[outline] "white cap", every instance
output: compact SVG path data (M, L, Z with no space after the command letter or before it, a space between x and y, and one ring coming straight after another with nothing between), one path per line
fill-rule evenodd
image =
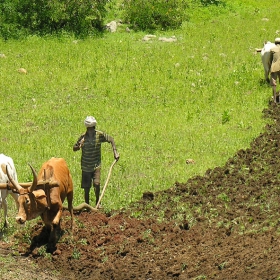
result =
M95 127L97 123L95 118L92 116L87 116L85 120L84 121L85 126L88 127Z

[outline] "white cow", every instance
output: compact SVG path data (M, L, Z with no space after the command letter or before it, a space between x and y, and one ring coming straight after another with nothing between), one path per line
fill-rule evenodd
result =
M264 69L265 80L268 82L270 81L269 76L271 65L270 60L271 54L270 52L271 48L275 47L275 44L269 41L265 41L267 42L264 42L264 45L262 49L256 49L257 52L261 52L261 56Z
M9 172L13 178L17 181L17 175L13 160L9 157L3 154L0 154L0 183L7 183L9 180L6 173L6 166L8 166L9 170ZM8 227L7 213L8 207L7 202L7 198L8 194L11 194L14 199L16 203L18 209L18 194L11 191L12 190L4 189L0 189L0 208L2 208L3 206L4 214L5 223L4 221L4 227Z

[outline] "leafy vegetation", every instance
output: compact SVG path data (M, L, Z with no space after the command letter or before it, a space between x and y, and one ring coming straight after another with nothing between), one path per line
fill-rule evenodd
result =
M28 35L51 35L72 34L77 37L82 38L90 36L94 37L103 33L105 29L105 20L115 20L119 18L136 31L141 30L151 31L154 30L163 30L180 28L183 22L188 20L192 10L200 6L217 6L225 3L223 1L203 0L192 1L180 0L167 1L163 0L154 0L150 1L136 0L133 1L129 0L61 0L36 1L32 0L4 0L0 2L0 36L6 40L10 38L22 38Z
M173 29L181 27L182 22L188 19L187 15L188 9L188 1L184 0L164 1L166 0L153 0L149 1L141 0L124 0L124 15L125 21L130 23L136 30L153 30L162 29L164 30L173 28Z
M21 37L28 34L38 34L42 35L47 34L55 34L65 32L79 36L88 36L102 31L103 27L103 22L106 12L105 6L108 1L106 0L84 0L80 1L74 0L50 0L46 1L30 0L22 0L18 1L10 0L5 0L0 3L1 12L0 17L0 33L3 38L8 39L8 38Z

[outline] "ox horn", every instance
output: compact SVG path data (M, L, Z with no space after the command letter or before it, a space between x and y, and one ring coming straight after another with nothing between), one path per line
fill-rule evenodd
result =
M38 182L37 177L37 175L35 170L30 163L29 165L32 171L33 175L33 180L32 184L28 189L29 192L33 192L35 189L37 185L37 180Z
M22 190L22 187L18 184L20 183L18 183L10 176L9 171L8 165L6 165L6 173L9 179L12 184L18 191L19 193L21 188Z

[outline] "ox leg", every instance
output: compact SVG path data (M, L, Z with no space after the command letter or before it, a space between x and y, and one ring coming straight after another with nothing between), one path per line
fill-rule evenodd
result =
M269 72L266 72L265 79L267 83L270 83L269 74Z
M273 86L273 92L274 102L276 103L277 102L276 97L276 86Z
M273 72L271 73L270 84L272 87L274 101L275 103L277 102L276 98L277 92L276 94L277 79L277 73L275 72Z
M264 75L265 81L270 82L269 78L268 77L268 72L266 68L264 68Z
M71 219L71 231L73 228L73 192L69 192L67 195L68 209L70 213Z
M7 203L6 196L3 196L3 193L1 198L0 196L0 207L2 203L2 205L4 213L4 228L7 228L9 224L8 225L7 212Z
M58 224L54 224L52 225L52 229L50 235L47 247L47 250L51 253L55 251L56 249L56 244L59 238L60 228L61 230L60 225L60 221Z
M62 205L62 203L58 210L56 215L55 216L53 220L53 225L59 225L62 214L62 208L63 210Z

